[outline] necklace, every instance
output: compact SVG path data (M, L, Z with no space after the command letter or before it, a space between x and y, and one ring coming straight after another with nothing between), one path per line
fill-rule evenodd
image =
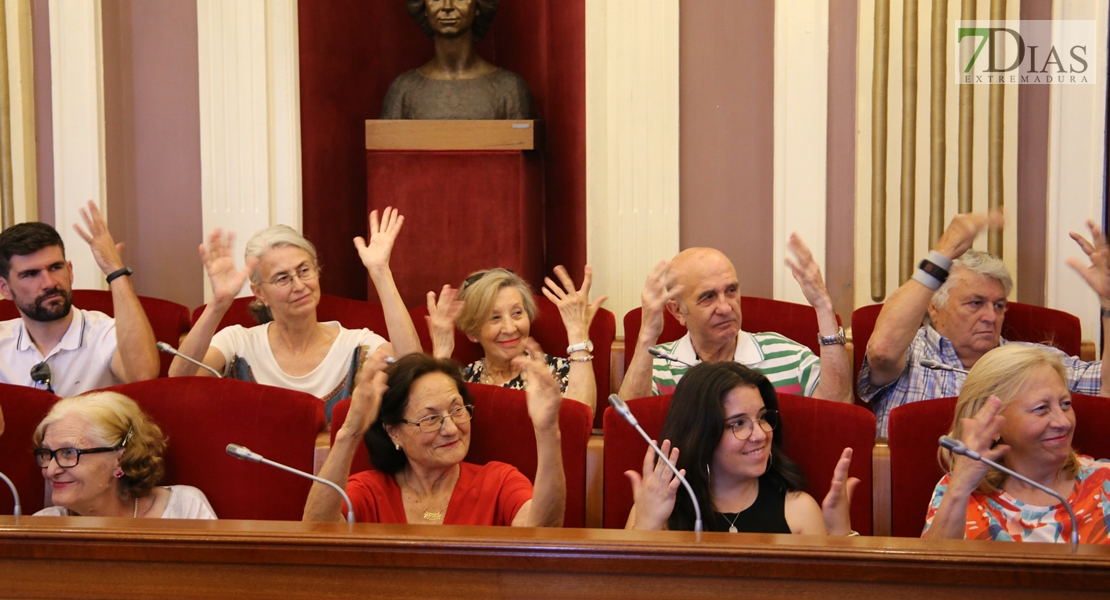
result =
M134 500L134 503L133 518L137 518L138 514L138 508L139 500L137 496Z
M485 365L483 360L481 375L479 377L479 383L498 386L502 384L496 382L490 373L489 368ZM505 380L506 382L511 381L515 378L510 370L509 376Z
M437 511L428 509L420 495L415 489L407 483L407 475L402 485L402 491L404 492L406 488L411 494L412 498L416 503L421 511L423 520L430 522L441 522L445 517L447 506Z
M738 533L738 529L735 527L735 523L738 519L741 513L736 513L734 518L730 522L730 526L728 532L731 533ZM725 515L725 513L718 513L727 521L729 520Z

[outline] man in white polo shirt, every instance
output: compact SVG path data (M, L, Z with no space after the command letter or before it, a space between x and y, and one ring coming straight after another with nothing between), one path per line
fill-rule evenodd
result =
M739 283L734 266L722 252L709 248L690 248L676 255L672 261L659 263L649 276L642 294L642 326L634 347L634 353L620 390L621 397L627 399L670 393L688 369L686 365L649 355L649 349L654 346L688 364L733 360L764 374L779 391L843 402L852 402L850 368L843 331L837 323L831 299L823 282L819 268L805 244L794 233L789 240L787 262L806 297L817 313L822 354L819 358L806 346L775 333L749 333L742 330ZM688 329L688 334L674 342L656 345L663 328L663 309L670 312Z
M74 228L89 245L98 265L105 275L112 294L115 319L99 312L72 309L72 264L66 260L63 241L54 228L47 224L35 222L15 225L0 233L0 295L16 304L22 318L0 322L0 382L46 389L63 397L77 395L90 390L158 377L160 367L154 334L130 281L131 270L124 266L118 249L96 205L91 200L81 212L86 228L75 224Z

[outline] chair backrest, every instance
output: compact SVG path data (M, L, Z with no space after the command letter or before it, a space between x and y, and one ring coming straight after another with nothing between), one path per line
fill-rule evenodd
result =
M749 332L775 332L808 347L816 354L820 355L820 345L818 341L819 328L815 310L811 306L778 300L749 296L741 296L742 328ZM623 319L626 351L624 361L626 371L631 361L642 320L642 307L636 307L625 314ZM659 343L674 341L685 335L687 331L670 313L664 311L664 329L658 340Z
M601 428L601 407L605 406L609 394L611 373L610 356L616 330L614 313L602 308L596 314L589 331L590 338L594 345L592 365L597 389L596 401L599 408L594 420L594 427ZM530 334L547 353L564 357L565 350L570 344L557 307L544 295L536 295L536 301L539 315L532 324ZM462 331L456 328L453 358L461 364L468 364L482 357L483 353L480 345L470 341ZM428 314L426 304L412 307L410 312L425 351L431 352L432 346L425 319Z
M1078 317L1059 310L1015 302L1009 302L1001 334L1007 340L1049 344L1072 356L1080 356L1082 341L1082 330ZM867 344L874 330L874 325L884 304L875 304L856 309L852 314L851 322L854 362L854 382L858 380L859 372L866 353Z
M853 447L853 459L849 474L861 480L852 499L851 514L853 528L867 536L872 532L872 451L876 418L868 411L860 407L788 394L779 394L778 399L786 441L783 452L795 461L806 475L808 492L820 503L828 491L836 464L844 447ZM613 409L607 409L605 413L604 500L603 522L606 528L623 528L633 502L630 484L623 473L628 470L640 471L648 444ZM633 400L629 405L641 426L653 439L658 439L671 401L671 395Z
M45 391L23 386L0 384L0 409L3 413L4 431L0 438L0 471L12 480L20 496L22 513L28 516L44 508L45 484L41 469L36 466L32 452L34 448L32 438L35 429L59 397ZM0 484L0 514L8 515L13 513L14 502L6 485Z
M157 341L165 342L175 348L179 346L181 337L188 333L192 324L188 308L178 303L153 297L139 296L140 303L150 323ZM79 309L99 311L114 317L114 306L110 290L97 290L75 289L73 293L73 305ZM19 318L18 310L12 302L0 299L0 320L7 320ZM160 376L166 377L173 357L167 354L162 354Z
M317 307L317 320L321 322L337 321L349 329L367 328L387 338L384 313L380 304L357 300L321 293L320 301ZM254 297L248 296L235 299L219 323L217 330L233 325L239 325L250 328L259 324L249 309L249 305L254 301ZM196 322L207 305L202 305L193 311L192 322Z
M308 479L262 464L240 460L225 453L230 442L245 446L269 459L309 473L313 472L316 437L325 425L321 400L303 392L233 380L202 377L183 377L126 384L112 389L132 398L161 428L168 440L163 485L193 485L205 493L218 516L223 519L300 520L311 483Z
M931 496L936 484L945 473L937 460L938 438L951 430L957 398L949 397L903 405L891 411L889 423L889 439L891 479L892 535L903 537L919 537L923 529ZM1110 457L1110 436L1104 435L1110 425L1110 399L1073 393L1072 397L1077 426L1073 436L1073 446L1077 452L1099 458Z
M513 465L534 482L537 466L536 445L533 426L528 415L524 391L478 384L467 384L475 407L475 417L472 422L470 448L465 461L480 465L495 460ZM560 409L560 422L562 453L567 492L564 527L585 527L586 451L591 429L589 410L581 403L571 400L564 400ZM350 400L343 400L333 407L331 429L332 441L345 420L350 407ZM351 474L371 469L368 452L364 444L359 446L351 467Z

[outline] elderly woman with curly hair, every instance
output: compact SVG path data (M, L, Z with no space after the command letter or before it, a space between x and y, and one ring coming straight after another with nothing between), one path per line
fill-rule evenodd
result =
M475 52L474 45L486 34L498 9L498 0L405 0L409 12L423 31L435 43L435 58L416 69L403 73L396 78L387 92L380 117L384 119L530 119L534 117L531 93L523 77L489 63Z
M159 427L149 420L134 401L116 392L96 392L59 401L37 427L33 437L35 458L52 490L53 506L37 512L34 516L81 516L159 518L216 519L215 514L203 492L192 486L157 486L164 473L163 453L167 443Z

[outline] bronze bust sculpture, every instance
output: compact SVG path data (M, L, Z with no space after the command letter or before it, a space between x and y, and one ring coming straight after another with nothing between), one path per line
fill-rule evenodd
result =
M525 81L518 75L487 62L474 51L474 44L482 38L491 25L498 7L498 0L405 0L410 14L422 29L435 42L435 58L416 69L405 72L395 79L387 92L381 114L381 119L530 119L534 117L531 93Z

